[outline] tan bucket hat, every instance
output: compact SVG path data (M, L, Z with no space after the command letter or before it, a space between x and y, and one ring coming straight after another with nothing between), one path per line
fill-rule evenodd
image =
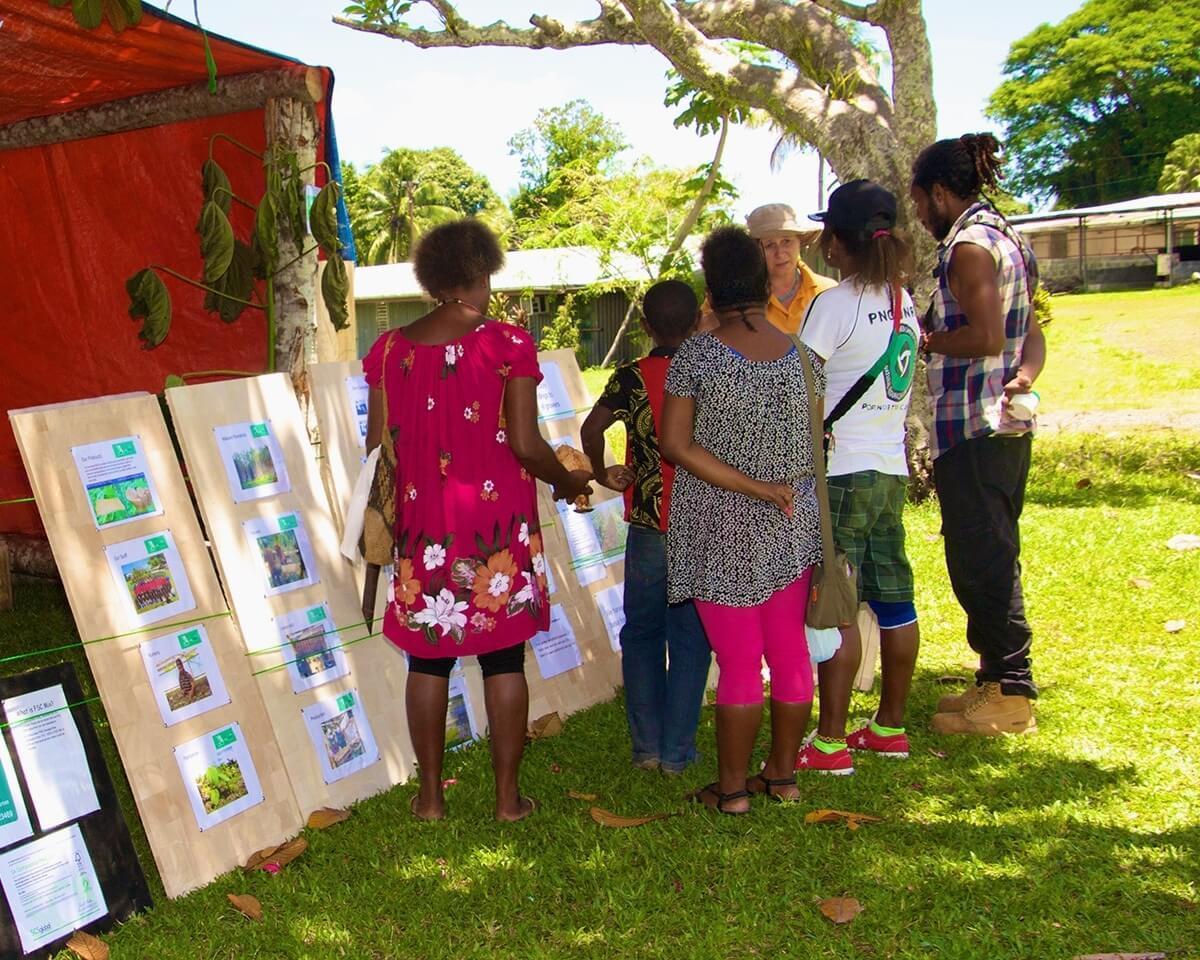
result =
M782 233L801 234L812 232L812 227L803 227L798 223L795 212L791 206L781 203L774 203L761 206L751 211L746 220L748 231L753 238L760 239L770 235Z

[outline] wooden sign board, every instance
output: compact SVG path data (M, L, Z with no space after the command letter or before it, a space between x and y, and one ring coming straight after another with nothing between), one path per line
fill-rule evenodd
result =
M414 768L404 709L405 662L402 654L364 625L352 564L340 555L338 538L304 422L289 378L282 373L252 378L169 389L167 399L194 490L229 599L236 615L302 816L324 806L342 807L406 780Z
M175 898L244 862L252 852L295 834L302 824L271 726L215 574L157 399L147 393L126 395L11 411L9 416L78 629L167 894ZM215 733L228 740L229 730L241 738L224 746L221 762L194 770ZM209 770L226 778L225 790L201 794ZM261 792L250 792L247 780L257 781ZM228 758L233 748L249 751ZM203 672L195 665L203 652Z

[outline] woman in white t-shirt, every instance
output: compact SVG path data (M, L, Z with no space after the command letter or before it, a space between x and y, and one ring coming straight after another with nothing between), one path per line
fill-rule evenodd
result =
M919 329L915 308L903 285L911 271L911 249L896 228L896 198L879 184L859 179L839 187L830 197L828 211L812 216L825 224L820 243L823 255L844 277L837 287L820 293L808 310L800 339L824 359L827 382L825 401L830 505L835 541L858 571L859 598L869 604L880 622L883 686L879 710L867 725L845 736L852 681L861 657L861 642L856 625L842 630L842 645L833 658L819 665L820 713L817 733L798 753L796 768L843 775L853 773L852 750L905 759L910 754L903 718L919 645L911 568L905 553L902 513L906 495L905 419L917 360Z

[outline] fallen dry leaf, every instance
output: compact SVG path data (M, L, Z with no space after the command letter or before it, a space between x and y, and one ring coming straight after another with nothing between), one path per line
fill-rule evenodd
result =
M682 882L678 878L672 879L672 886L676 893L682 893L684 888Z
M1197 481L1200 481L1200 472L1193 471L1189 471L1184 474L1186 478Z
M307 821L307 826L314 829L323 830L349 819L351 815L348 810L330 808L326 807L313 811Z
M1164 624L1166 632L1174 634L1180 632L1185 628L1187 624L1186 620L1180 619L1166 621L1165 626Z
M1149 953L1111 953L1080 955L1073 957L1072 960L1166 960L1167 954L1160 952L1153 952Z
M845 924L853 920L864 909L859 901L851 897L836 897L823 899L819 905L820 912L835 924Z
M108 946L101 939L80 930L72 934L64 946L83 960L108 960L110 954Z
M1149 579L1141 577L1134 577L1129 580L1130 585L1142 590L1151 589L1152 583Z
M1166 544L1169 549L1179 551L1186 551L1200 549L1200 536L1193 534L1179 534L1169 539Z
M263 913L260 901L251 895L230 893L226 896L232 905L245 916L254 921L262 921Z
M856 830L864 823L873 823L882 822L882 818L855 812L826 809L818 809L805 814L805 824L844 822L849 829Z
M1092 486L1092 482L1090 479L1085 477L1077 481L1075 485L1075 489L1081 490L1086 489Z
M573 790L569 790L567 793L568 798L572 799L592 802L598 800L598 795L591 793L580 792Z
M930 754L939 759L946 759L947 755L945 752L929 748Z
M653 822L666 819L673 815L669 813L658 813L637 817L627 817L593 806L589 811L591 818L599 825L612 828L629 828L643 825Z
M562 733L564 725L563 721L557 712L552 712L536 719L531 722L529 728L529 739L534 740L556 736Z
M550 765L550 772L555 774L562 773L562 767L559 763L555 762Z
M260 869L270 872L276 872L281 869L301 855L307 849L308 843L304 838L298 837L286 843L273 847L265 848L252 855L245 864L245 869L251 870Z

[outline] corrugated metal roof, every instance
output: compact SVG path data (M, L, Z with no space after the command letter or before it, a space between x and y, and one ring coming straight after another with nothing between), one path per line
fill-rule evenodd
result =
M1103 205L1065 210L1059 210L1013 216L1008 219L1024 232L1036 232L1063 226L1065 221L1085 220L1086 225L1093 226L1112 224L1145 222L1159 220L1169 210L1175 219L1200 217L1200 191L1170 194L1145 196Z
M515 293L525 290L541 290L577 289L606 280L645 278L645 271L638 259L629 255L613 254L606 263L597 249L578 246L512 251L507 253L505 265L492 278L492 290ZM354 294L356 302L378 300L408 299L424 297L424 293L416 279L412 264L405 263L358 267L354 275Z

